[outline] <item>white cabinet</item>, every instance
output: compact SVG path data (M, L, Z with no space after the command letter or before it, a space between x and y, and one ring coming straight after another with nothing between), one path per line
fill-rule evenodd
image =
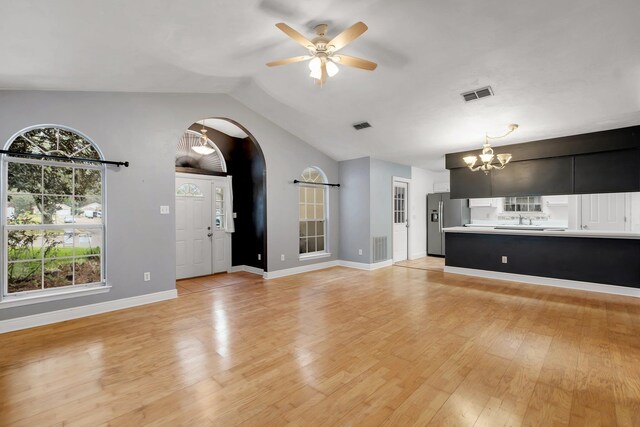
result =
M479 207L496 207L497 205L496 200L493 198L471 198L473 199L469 199L469 206L470 208Z
M568 206L569 202L569 196L567 195L558 195L554 196L543 196L542 198L545 205L550 207L561 206Z

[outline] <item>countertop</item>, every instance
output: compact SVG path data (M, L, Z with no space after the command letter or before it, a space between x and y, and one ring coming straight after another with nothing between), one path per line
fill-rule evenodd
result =
M533 236L556 237L571 237L594 238L634 239L640 239L640 233L608 231L584 230L564 230L551 227L547 229L541 230L511 229L499 229L483 226L476 227L461 226L457 227L443 228L443 232L458 233L493 234L502 235L522 235Z

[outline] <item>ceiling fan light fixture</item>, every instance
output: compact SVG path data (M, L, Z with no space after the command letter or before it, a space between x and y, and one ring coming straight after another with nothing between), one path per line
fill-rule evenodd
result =
M336 64L331 61L327 61L326 66L327 73L329 77L332 77L336 75L339 71L339 69Z
M312 70L310 73L310 77L311 77L317 80L320 80L322 77L321 69L319 68L315 70Z
M322 62L320 58L316 56L309 62L309 69L313 72L315 71L320 72Z

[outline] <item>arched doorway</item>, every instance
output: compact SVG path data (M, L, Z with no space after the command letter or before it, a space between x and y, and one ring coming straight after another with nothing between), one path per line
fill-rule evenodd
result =
M257 273L266 272L267 260L266 235L266 164L261 148L250 132L236 122L227 118L214 117L196 121L187 129L177 145L175 161L176 179L176 269L178 278L191 277L225 271L235 271L242 270ZM187 221L189 215L197 215ZM204 145L210 149L199 149ZM229 251L228 255L224 253L226 247ZM190 229L180 229L181 225ZM208 188L212 191L209 197Z

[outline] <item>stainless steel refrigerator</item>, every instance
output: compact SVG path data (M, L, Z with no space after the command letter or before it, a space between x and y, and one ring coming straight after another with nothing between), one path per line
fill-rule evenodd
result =
M445 234L442 230L447 227L462 226L470 222L470 212L468 199L451 199L449 193L436 193L427 195L427 255L445 256Z

